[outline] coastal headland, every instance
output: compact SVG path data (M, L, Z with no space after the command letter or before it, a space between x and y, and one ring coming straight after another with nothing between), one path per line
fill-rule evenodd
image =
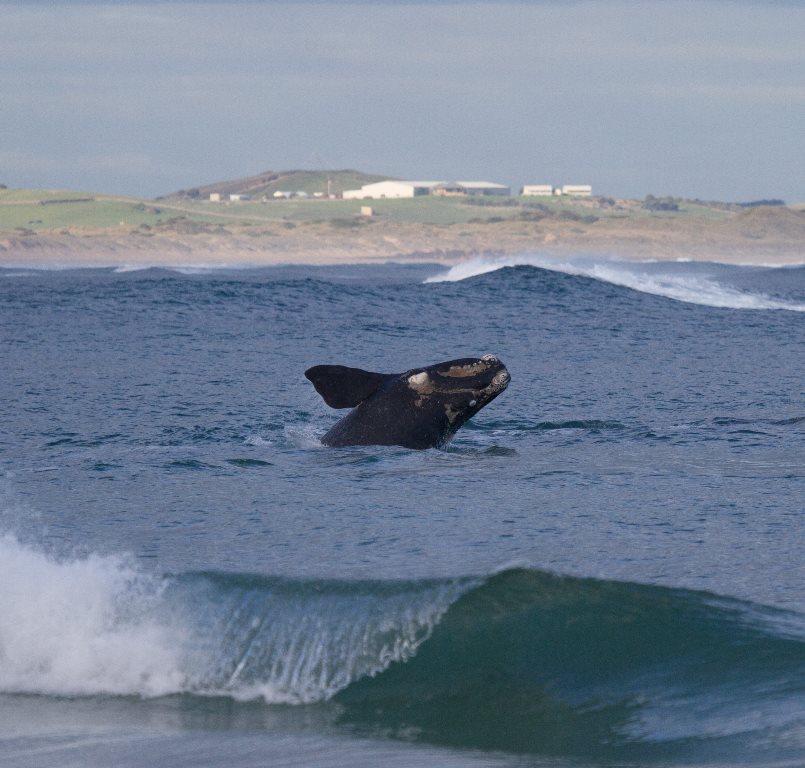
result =
M563 199L516 197L498 199L424 198L394 200L290 199L213 203L207 198L180 193L155 200L63 191L0 189L0 266L189 266L264 265L297 263L318 264L427 261L452 265L468 258L536 252L547 255L581 254L635 260L672 260L685 259L731 263L779 265L805 263L805 206L732 204L673 199L624 200L602 197Z

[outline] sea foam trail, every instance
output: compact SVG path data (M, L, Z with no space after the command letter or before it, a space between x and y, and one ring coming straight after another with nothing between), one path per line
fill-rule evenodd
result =
M427 278L426 283L460 281L509 267L530 266L571 275L589 277L600 281L683 302L721 308L805 312L805 304L773 298L763 293L742 290L722 282L714 275L702 274L696 264L693 269L690 262L671 262L667 264L598 260L582 258L561 260L537 254L522 254L498 259L478 258L461 263L438 275ZM735 266L734 270L747 269Z

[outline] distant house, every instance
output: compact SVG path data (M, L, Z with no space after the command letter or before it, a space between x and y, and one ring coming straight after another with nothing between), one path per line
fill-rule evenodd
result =
M222 198L221 193L217 192L214 192L209 194L209 200L212 202L220 202Z
M402 181L386 180L365 185L358 190L344 190L343 199L395 199L410 198L427 195L510 195L510 188L504 185L483 181Z
M522 187L520 194L523 196L552 196L554 193L553 185L549 184L540 184L538 185L526 185Z
M561 189L563 195L582 197L588 197L592 195L592 187L589 185L563 185L562 190Z
M234 193L229 195L229 200L235 202L248 201L252 199L252 195L241 193Z
M293 192L277 190L273 194L273 198L278 199L289 199L293 197Z

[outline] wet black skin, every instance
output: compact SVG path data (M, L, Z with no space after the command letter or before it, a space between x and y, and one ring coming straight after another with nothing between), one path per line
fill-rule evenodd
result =
M414 449L424 449L444 445L465 422L490 402L507 387L510 377L503 363L491 354L480 358L462 358L422 368L412 369L400 374L380 374L342 366L315 366L304 373L331 408L354 408L322 437L322 442L328 446L371 445L397 445Z

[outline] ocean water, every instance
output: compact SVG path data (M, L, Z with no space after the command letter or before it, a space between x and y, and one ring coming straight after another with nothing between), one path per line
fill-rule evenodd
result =
M0 765L17 767L68 766L803 766L805 750L805 267L741 267L695 263L633 263L577 258L562 261L532 254L505 260L477 260L454 267L397 265L242 269L0 269ZM512 374L511 386L441 449L323 448L318 439L337 419L302 375L310 365L335 362L388 373L485 352L499 355Z

